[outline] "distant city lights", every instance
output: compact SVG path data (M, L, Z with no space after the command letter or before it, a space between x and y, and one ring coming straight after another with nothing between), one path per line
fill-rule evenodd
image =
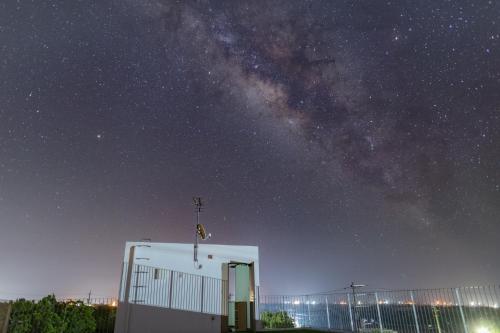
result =
M460 304L449 301L440 300L440 299L435 300L430 303L420 303L409 300L403 300L401 301L385 299L381 299L377 301L379 305L406 305L408 306L420 304L421 305L428 304L426 305L439 306L441 307L446 306L459 306ZM314 305L323 304L323 302L318 302L314 300L306 301L297 299L295 300L284 301L284 304L295 305L302 305L300 304L309 305ZM478 307L482 306L491 308L496 309L500 309L499 303L490 304L486 304L481 302L474 301L470 301L467 305L471 307ZM333 302L332 304L346 305L349 304L348 301L343 300L341 301ZM356 300L356 305L361 305L366 304L360 300Z
M492 333L492 332L489 328L484 326L481 326L477 328L475 332L478 333Z

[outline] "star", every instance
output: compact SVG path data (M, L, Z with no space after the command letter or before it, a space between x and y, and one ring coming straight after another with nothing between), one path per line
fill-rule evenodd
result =
M203 221L214 233L214 243L259 245L263 253L260 270L265 289L279 294L331 290L354 278L360 266L381 265L364 273L367 282L384 280L385 286L402 287L457 285L479 281L494 281L500 274L495 253L499 253L500 215L500 119L499 104L498 17L496 1L375 1L366 6L347 1L165 1L93 1L91 7L76 0L68 7L56 1L5 1L0 4L0 32L9 37L2 41L0 74L0 252L23 245L13 256L0 256L0 266L13 274L0 277L1 288L20 288L15 276L23 276L23 290L38 295L42 280L57 292L78 292L94 278L88 272L97 270L102 294L117 294L123 241L152 236L160 242L192 242L190 197L199 194L210 200ZM52 271L39 268L47 256L59 258ZM307 281L293 271L298 264L312 276ZM316 253L332 253L326 266ZM439 259L428 257L439 243ZM29 213L31 223L23 224L24 213ZM464 274L455 274L457 259ZM404 281L397 274L402 271L408 274ZM95 242L95 234L107 242ZM98 258L87 265L86 257Z

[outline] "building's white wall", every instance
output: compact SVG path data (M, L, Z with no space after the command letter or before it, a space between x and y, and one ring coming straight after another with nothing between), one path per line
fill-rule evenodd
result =
M193 274L207 276L220 279L222 278L222 264L231 262L254 263L255 275L255 284L259 286L259 258L258 247L252 246L217 245L209 244L200 244L198 250L198 260L202 267L201 269L196 269L193 260L193 244L164 243L127 242L124 255L124 262L129 262L128 258L131 246L136 246L135 253L135 258L149 258L149 260L133 260L137 264L142 264L154 267L164 268L176 271ZM208 255L212 255L212 259L208 259Z
M193 244L127 242L124 254L124 264L129 261L130 248L135 245L135 253L134 264L144 266L143 270L149 270L149 277L153 275L154 268L161 268L169 271L160 271L159 279L143 279L148 274L132 274L132 280L130 292L131 303L136 298L145 304L154 306L169 307L169 290L171 287L174 291L171 302L172 308L198 312L202 307L204 312L219 314L223 311L221 307L223 286L221 282L222 276L222 264L231 262L254 263L255 277L255 291L259 285L259 266L258 247L250 246L239 246L200 244L198 251L198 261L202 266L201 270L196 268L193 261ZM187 274L214 278L204 280L203 307L201 303L201 280ZM136 282L140 285L146 285L148 288L140 288L135 291L133 287ZM126 274L126 264L122 277L122 286L125 286ZM124 300L125 291L123 287L119 300ZM172 276L173 282L172 286L170 280ZM207 258L211 255L212 259Z

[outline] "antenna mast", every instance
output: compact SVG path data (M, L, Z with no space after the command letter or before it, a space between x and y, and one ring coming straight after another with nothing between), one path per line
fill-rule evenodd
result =
M194 252L194 256L193 258L195 266L197 269L201 269L201 265L199 264L198 263L198 244L199 228L200 224L199 220L203 205L202 198L200 197L193 197L193 205L195 206L196 220L195 235Z

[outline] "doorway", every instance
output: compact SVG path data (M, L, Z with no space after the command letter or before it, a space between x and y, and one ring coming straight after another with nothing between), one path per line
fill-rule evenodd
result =
M227 265L228 287L228 327L230 332L244 332L250 330L255 330L255 303L254 305L255 296L254 267L253 263L244 263L232 262Z

